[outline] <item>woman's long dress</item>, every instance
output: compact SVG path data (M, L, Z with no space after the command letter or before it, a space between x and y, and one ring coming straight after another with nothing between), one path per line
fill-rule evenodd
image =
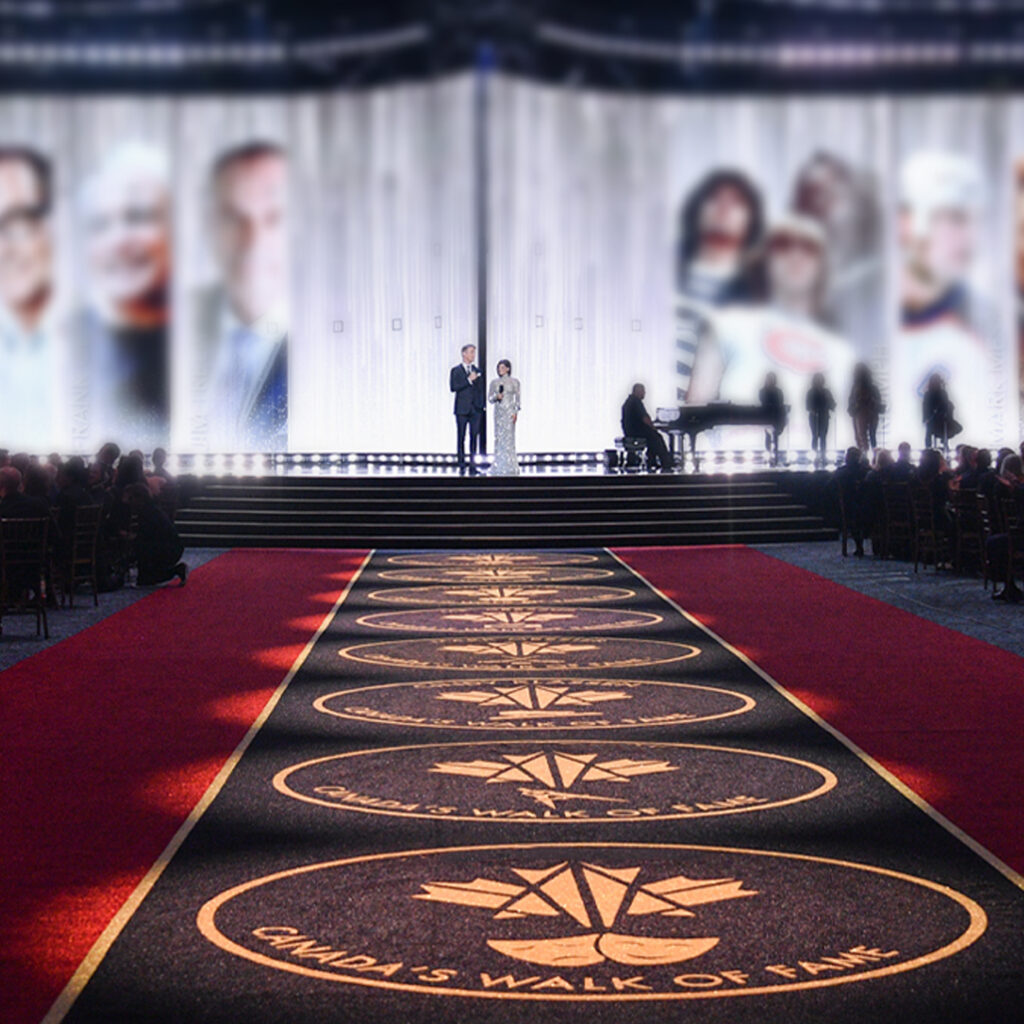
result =
M515 417L520 409L520 384L518 380L509 376L492 380L489 388L488 401L494 406L494 461L491 472L494 475L518 475L518 468L515 439ZM502 399L498 400L499 386L503 386Z

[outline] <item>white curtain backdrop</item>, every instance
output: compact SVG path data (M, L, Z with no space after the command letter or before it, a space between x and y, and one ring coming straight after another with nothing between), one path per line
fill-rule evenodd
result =
M845 374L855 358L871 364L890 404L885 443L923 441L918 392L924 370L946 373L966 440L999 445L1019 438L1015 173L1024 152L1024 97L658 97L554 87L499 74L488 76L488 380L499 358L509 358L524 390L517 440L520 452L602 450L619 432L619 408L634 381L647 383L649 411L674 406L685 391L678 333L680 215L687 198L714 170L735 169L753 182L769 229L792 211L803 184L831 175L836 202L825 227L827 273L821 318L796 327L816 345L831 345L849 356L830 382L839 405L837 442L849 440ZM475 75L468 73L431 82L284 97L0 97L0 148L28 146L51 161L54 207L37 229L50 233L52 295L39 325L20 328L8 304L12 277L0 280L0 369L23 400L0 406L0 447L89 451L112 434L127 446L156 444L161 429L178 452L216 447L200 428L195 378L207 358L196 337L197 298L217 282L210 216L210 168L223 151L256 140L281 146L287 156L288 448L377 452L452 451L455 442L447 375L464 343L477 341L475 179ZM130 157L139 166L161 164L169 182L170 392L170 424L139 426L131 402L119 407L94 390L97 369L82 369L103 269L90 232L88 194L98 175ZM971 301L970 341L945 313L926 325L901 323L901 270L906 260L899 181L908 164L923 154L955 158L979 184L970 208L975 238L959 283ZM708 315L715 328L752 352L774 331L795 327L764 308L733 323ZM114 270L102 287L127 286L161 244L148 238L149 254ZM802 394L788 393L794 420L804 422ZM10 245L0 249L0 275L13 274ZM754 360L743 386L750 390L759 364ZM35 236L14 226L13 242ZM733 387L732 400L757 401Z
M293 319L298 344L293 347L290 446L297 449L387 452L453 450L455 432L447 370L460 360L460 346L477 340L473 135L473 77L465 75L430 84L397 86L365 93L310 97L295 101L292 110L292 146L295 153Z

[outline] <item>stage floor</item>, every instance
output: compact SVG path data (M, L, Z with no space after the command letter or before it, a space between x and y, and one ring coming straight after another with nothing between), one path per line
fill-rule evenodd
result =
M454 455L446 453L278 453L271 454L229 453L225 454L181 454L169 457L169 470L176 475L252 478L309 477L393 477L397 476L453 478L460 475ZM812 453L804 451L784 453L773 464L764 451L698 451L696 460L690 455L673 471L680 475L761 473L766 472L807 472L816 469L832 470L841 462L841 452L830 453L824 461L815 462ZM652 471L619 465L607 452L521 453L519 457L519 474L523 476L638 475L657 475ZM478 475L490 476L490 457L482 456L478 463Z

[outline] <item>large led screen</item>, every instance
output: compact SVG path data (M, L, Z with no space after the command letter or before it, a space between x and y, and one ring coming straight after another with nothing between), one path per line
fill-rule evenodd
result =
M105 439L143 448L171 444L178 452L444 450L453 434L447 375L463 344L476 339L476 270L473 177L472 78L464 76L433 83L294 97L144 99L7 97L0 100L0 368L7 392L0 404L0 446L10 449L94 451Z
M719 402L757 404L767 373L775 373L791 410L784 442L791 448L811 447L806 396L812 376L821 371L836 401L828 444L842 447L854 440L848 411L853 369L862 362L871 370L884 404L877 444L923 443L922 394L932 374L942 375L964 431L954 440L997 445L1018 439L1019 385L1015 319L1018 294L1013 211L1021 206L1015 159L1024 157L1024 100L969 98L651 97L581 91L501 78L492 86L489 353L517 364L523 390L519 445L527 450L592 449L606 445L618 431L619 408L635 381L646 383L649 409ZM723 430L706 438L708 445L746 447L762 443L758 431Z

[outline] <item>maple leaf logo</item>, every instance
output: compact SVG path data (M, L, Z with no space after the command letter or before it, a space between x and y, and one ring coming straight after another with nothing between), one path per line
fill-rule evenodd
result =
M733 878L695 879L681 875L639 884L640 867L610 868L598 864L562 862L543 869L509 869L517 878L516 883L479 877L470 882L427 882L412 898L492 910L494 920L525 920L533 917L566 918L586 929L586 933L549 938L487 939L488 947L515 959L558 968L590 966L608 961L630 965L651 965L675 963L701 956L719 943L718 937L670 938L631 935L621 930L631 918L654 915L666 918L695 917L697 913L690 908L759 895L757 891L744 889L743 882Z
M454 612L443 613L443 618L448 621L471 624L483 630L499 631L520 630L531 630L542 631L555 623L574 619L576 615L575 611L543 610L524 609L486 609L478 611Z
M439 762L430 771L442 774L467 776L484 779L487 785L505 783L539 783L546 788L520 787L520 793L551 809L555 809L557 803L569 800L590 800L608 802L624 802L621 798L569 792L576 783L601 783L627 784L637 776L676 771L677 767L664 760L635 760L624 758L600 762L597 754L576 754L539 752L525 755L504 755L501 761L484 760Z
M454 652L527 659L538 655L565 654L574 654L598 649L598 644L558 639L530 641L509 638L498 640L446 645L441 649Z
M448 691L436 695L436 699L441 700L475 704L483 708L499 708L496 717L500 719L519 719L565 717L578 717L599 713L580 709L586 709L593 705L609 701L632 700L631 694L621 690L603 691L571 688L566 686L529 683L509 686L497 686L490 690Z
M540 601L550 596L550 588L521 586L495 586L491 587L451 587L446 592L453 598L468 598L483 604L517 603L524 604Z

